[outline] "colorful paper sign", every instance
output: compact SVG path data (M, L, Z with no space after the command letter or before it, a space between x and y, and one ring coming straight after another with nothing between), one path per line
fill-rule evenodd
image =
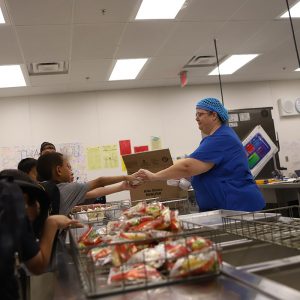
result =
M145 146L135 146L134 149L134 153L138 153L142 152L149 151L149 149L148 145L143 145Z
M122 155L127 155L132 153L131 148L131 141L129 140L121 140L119 141L120 153Z
M101 167L101 154L100 147L88 147L87 149L86 147L87 161L88 170L93 170L100 169Z

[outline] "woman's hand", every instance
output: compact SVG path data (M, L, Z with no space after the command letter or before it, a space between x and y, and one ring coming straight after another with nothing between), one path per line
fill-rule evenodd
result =
M139 171L135 173L140 178L144 181L152 181L156 180L156 178L155 173L150 172L149 170L141 169Z
M135 173L134 173L130 175L125 176L125 178L128 182L131 187L137 186L141 184L143 180L138 176L137 172Z

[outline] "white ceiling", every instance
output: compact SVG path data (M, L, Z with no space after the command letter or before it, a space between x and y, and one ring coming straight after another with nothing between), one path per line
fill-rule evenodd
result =
M259 57L232 75L222 77L223 82L296 79L300 79L300 72L292 71L298 67L289 21L275 19L286 10L286 0L187 0L184 8L180 11L175 20L161 20L135 21L134 18L142 0L0 0L8 19L9 23L0 26L0 65L11 64L23 64L26 75L27 87L0 89L0 97L8 96L125 88L134 88L179 85L179 73L193 55L214 55L213 38L217 39L219 55L251 53L260 53ZM108 82L108 78L117 58L150 58L136 80ZM30 63L50 62L67 61L69 65L69 74L29 76L26 66ZM214 67L187 68L189 84L197 84L218 83L217 76L206 76ZM297 39L300 48L300 20L295 18L294 24ZM290 0L290 6L297 0Z

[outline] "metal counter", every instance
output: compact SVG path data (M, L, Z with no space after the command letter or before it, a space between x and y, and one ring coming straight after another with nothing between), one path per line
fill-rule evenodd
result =
M140 299L157 300L165 300L169 299L176 300L194 300L198 299L213 300L229 299L232 300L244 299L242 300L287 299L291 300L296 299L300 299L300 292L256 275L250 274L236 269L224 263L222 274L213 280L199 283L195 282L173 285L146 290L125 293L101 298L105 300L136 300ZM58 269L56 273L55 291L54 300L64 300L68 299L77 300L82 300L86 297L83 295L77 271L71 257L66 250L58 256Z
M280 183L264 184L258 185L259 188L263 195L265 199L266 203L276 203L280 205L286 205L289 201L298 200L299 206L300 204L300 183L298 182L296 183Z

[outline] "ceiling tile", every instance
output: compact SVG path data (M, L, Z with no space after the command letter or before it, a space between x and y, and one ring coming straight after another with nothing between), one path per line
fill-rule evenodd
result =
M153 22L139 22L129 23L122 37L121 43L118 49L116 56L118 58L146 57L150 57L154 56L164 43L173 27L175 26L174 22L167 21Z
M263 0L263 4L261 0L249 0L251 1L246 1L244 5L240 6L240 7L234 14L231 18L233 20L268 20L272 20L276 18L287 10L286 1ZM289 0L290 7L299 0Z
M139 78L143 80L155 79L159 78L163 79L170 78L177 78L179 73L182 69L183 65L186 63L189 58L188 56L171 56L167 57L157 57L153 58L149 61L140 75Z
M6 3L9 9L9 12L15 25L22 25L53 24L66 24L70 23L71 19L72 6L73 0L53 0L49 1L41 0L28 0L24 1L16 0L6 0Z
M180 20L189 21L224 21L229 19L242 5L249 0L228 0L224 1L216 0L188 0L186 7L179 12L176 19Z
M21 64L23 63L23 59L17 43L16 37L14 32L11 27L12 26L0 26L0 38L2 42L1 41L0 52L0 65L11 64Z
M109 59L103 59L101 60L79 61L72 61L71 63L70 74L70 78L72 82L81 82L85 83L93 81L104 81L108 80L110 73L111 70L113 66L113 60Z
M205 45L211 45L211 49L213 50L213 39L218 29L222 26L223 22L178 22L172 33L167 40L164 45L162 49L158 52L157 56L174 56L189 55L191 56L195 53L202 47Z
M55 74L52 75L44 75L30 76L30 83L32 87L39 86L46 86L61 85L69 82L69 75L67 74L58 74L60 75Z
M21 44L24 55L27 63L32 62L50 62L60 60L68 60L69 55L70 27L61 25L54 25L50 26L25 26L17 27L17 30Z
M128 0L124 1L116 0L75 0L74 19L74 23L89 23L116 22L125 22L130 20L134 17L133 13L138 9L139 0Z
M72 60L89 60L105 58L110 58L114 57L114 53L117 46L123 29L124 29L125 23L104 23L100 25L75 25L74 27L72 51Z

